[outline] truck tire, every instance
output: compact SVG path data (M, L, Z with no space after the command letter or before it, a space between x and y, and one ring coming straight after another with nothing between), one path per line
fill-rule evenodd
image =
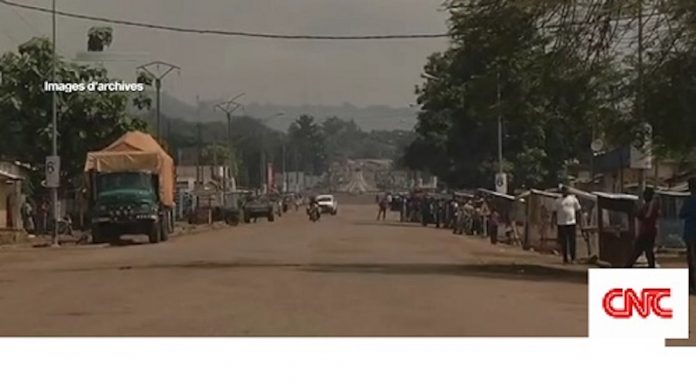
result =
M160 242L161 230L160 223L158 222L152 222L150 225L148 236L149 242L152 244L158 243Z
M268 221L270 222L274 222L275 217L272 211L269 215L268 213Z
M248 224L249 223L251 222L251 218L250 215L245 213L244 216L244 222Z
M165 214L160 222L161 233L160 237L161 241L165 242L168 240L169 236L169 218L167 214L165 212Z
M103 229L98 226L100 225L95 225L91 227L92 243L95 244L102 244L107 242L107 241L104 235Z

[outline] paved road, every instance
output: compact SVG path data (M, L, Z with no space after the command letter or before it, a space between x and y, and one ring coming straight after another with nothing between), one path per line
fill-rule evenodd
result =
M400 224L395 220L377 223L371 206L344 206L337 217L323 216L321 222L312 225L301 212L287 215L273 223L265 222L181 237L164 244L109 247L77 247L54 250L0 250L0 335L155 336L282 335L445 336L586 336L586 278L581 267L561 267L553 257L525 253L516 249L491 246L482 240L452 235L449 231Z

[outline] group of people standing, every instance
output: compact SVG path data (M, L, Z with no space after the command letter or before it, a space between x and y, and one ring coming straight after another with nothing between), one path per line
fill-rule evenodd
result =
M38 204L28 199L22 204L20 211L25 232L30 235L40 235L47 234L49 229L49 206L48 202L44 200Z
M384 220L388 211L398 211L402 222L420 223L424 226L433 225L437 228L451 229L454 234L464 234L484 236L489 236L492 243L497 243L498 235L498 228L501 222L499 213L483 198L461 198L456 196L446 197L423 194L404 194L394 195L389 192L377 197L378 211L377 220Z
M658 222L661 212L659 202L655 195L655 190L647 187L643 193L643 198L636 213L636 218L638 223L636 235L632 247L633 251L626 260L624 268L632 268L643 254L646 256L649 268L656 268L655 249L656 239L658 232ZM574 262L576 258L576 242L577 224L580 220L581 207L577 198L569 192L564 186L561 190L562 196L556 201L552 220L557 224L558 235L564 263ZM690 195L684 202L678 216L684 221L683 238L686 245L686 257L689 273L689 284L691 294L696 293L696 178L691 178L688 183Z

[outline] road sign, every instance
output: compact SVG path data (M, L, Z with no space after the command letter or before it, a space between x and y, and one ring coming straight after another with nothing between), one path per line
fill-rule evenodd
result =
M596 153L601 151L604 147L604 143L602 139L599 138L592 141L591 146L592 151Z
M508 190L507 183L507 174L505 173L497 173L495 177L495 181L496 191L499 193L507 194Z
M60 156L47 156L45 164L45 175L46 187L51 188L58 188L60 185Z
M646 170L652 168L652 161L653 157L652 152L652 146L653 130L651 125L644 123L639 129L638 136L630 149L630 167L633 169L641 169Z

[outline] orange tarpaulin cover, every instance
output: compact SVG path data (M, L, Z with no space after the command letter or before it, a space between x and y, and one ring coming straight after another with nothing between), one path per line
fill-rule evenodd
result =
M148 171L159 176L159 191L161 202L166 206L173 207L174 203L175 168L173 160L156 141L153 137L145 133L135 131L126 133L116 141L100 151L88 153L85 166L85 173L94 170L101 173L131 171Z

